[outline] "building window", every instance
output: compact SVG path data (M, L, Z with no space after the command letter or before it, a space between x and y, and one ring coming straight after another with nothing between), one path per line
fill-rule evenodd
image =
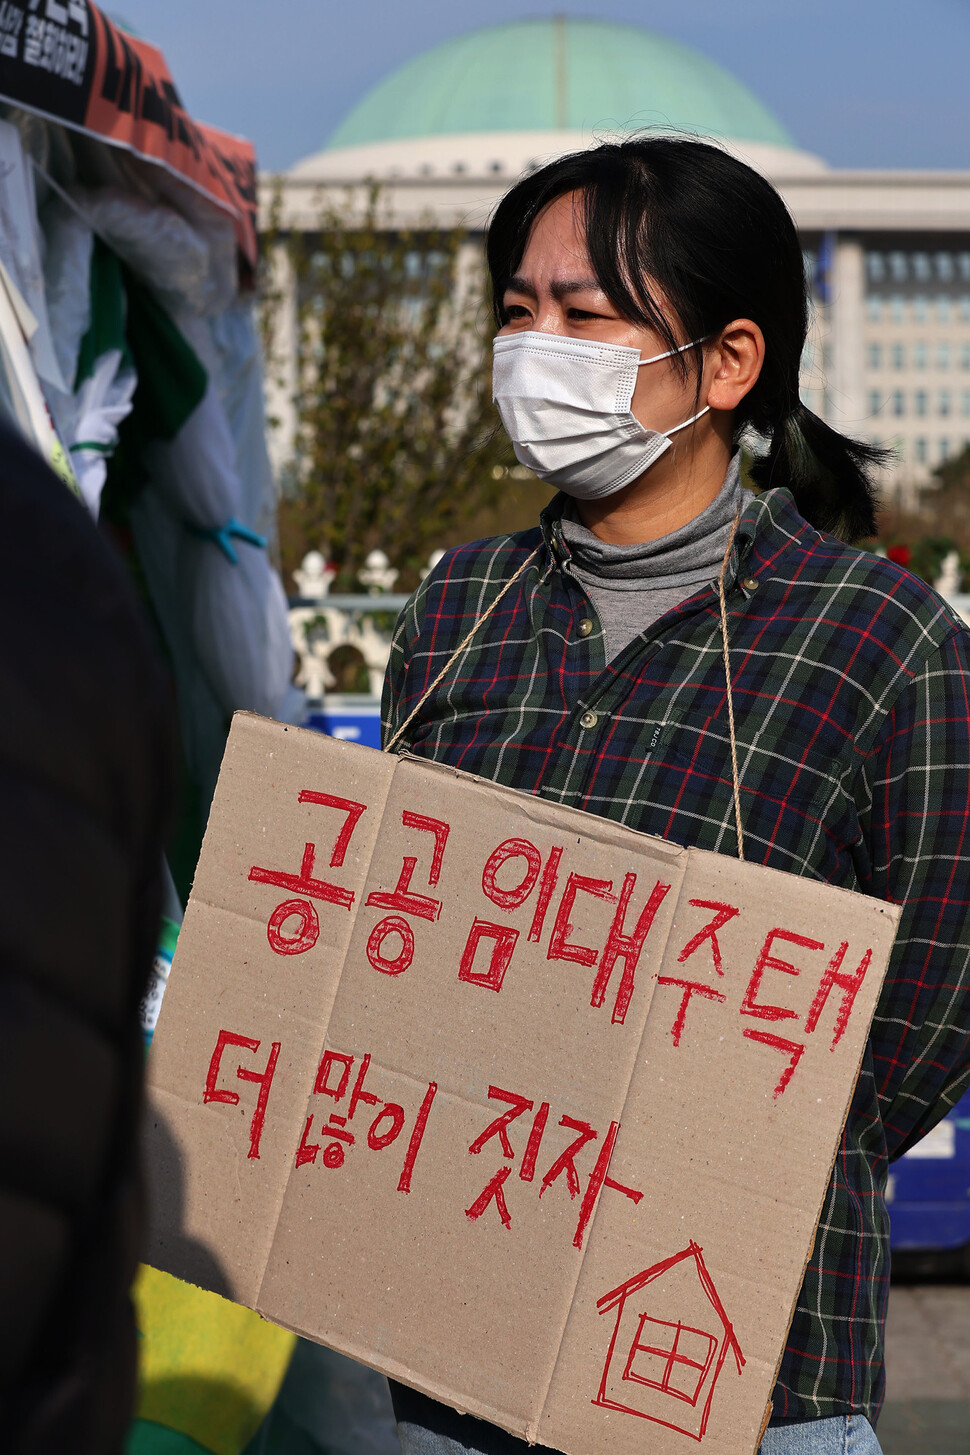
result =
M964 251L959 254L957 259L960 278L964 281L970 281L970 252Z
M949 370L951 366L951 345L947 342L942 342L938 345L937 352L937 366L939 370L944 371Z
M918 463L926 463L928 454L928 449L926 437L918 437L915 441L915 457Z
M923 370L927 368L927 360L928 354L926 342L919 342L914 345L913 352L913 361L916 369Z
M966 323L970 322L970 296L962 295L959 301L960 317L962 322Z
M938 442L938 457L941 462L945 462L950 457L950 443L947 437L943 437Z
M868 364L870 369L875 370L881 369L882 365L882 346L878 343L870 343L868 347Z
M916 280L920 282L928 282L932 278L930 258L928 254L924 252L918 252L913 255L913 271Z
M928 319L928 301L925 295L916 295L913 300L913 312L915 320L920 323L925 323ZM899 315L898 320L894 309L894 321L901 321L903 320L902 299L899 299Z
M867 299L867 312L869 321L876 323L880 322L882 318L882 299L875 295L869 295Z
M918 416L925 416L928 411L928 395L926 391L922 390L916 392L915 397L915 411Z
M882 254L878 252L867 252L866 257L866 267L869 280L875 283L879 283L885 280L886 274L885 262Z
M879 413L882 407L882 395L877 391L870 391L869 398L869 409L870 415L875 415Z
M970 417L970 390L963 390L961 396L961 414L966 417Z
M935 254L936 275L940 282L953 282L955 272L953 255L945 250Z
M951 396L949 390L940 390L938 398L938 412L940 416L945 417L950 415L951 411Z
M892 411L895 416L902 417L905 413L905 399L903 391L895 391L892 396Z
M970 370L970 343L964 343L961 348L960 359L960 367L965 370Z
M889 256L889 264L892 277L894 281L903 282L907 281L907 257L905 253L901 251L894 251Z
M950 298L945 295L939 295L936 301L936 309L938 321L942 324L946 324L951 321L952 311Z
M891 357L892 355L892 367L897 370L901 370L905 368L905 350L902 344L897 343L892 346Z

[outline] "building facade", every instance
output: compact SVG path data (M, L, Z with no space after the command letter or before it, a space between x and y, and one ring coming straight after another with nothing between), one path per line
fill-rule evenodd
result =
M813 287L813 324L803 363L802 396L806 405L842 431L892 447L896 458L883 483L887 499L911 507L936 466L970 444L970 172L838 170L798 147L780 123L747 88L704 56L647 29L604 22L555 18L491 27L451 40L407 63L366 94L335 131L327 147L297 163L281 178L282 228L313 231L322 202L363 196L370 181L380 182L388 217L400 225L466 226L471 250L477 249L491 209L518 175L561 153L649 127L717 140L761 170L781 192L798 226ZM283 464L292 452L292 380L284 364L294 326L281 251L282 314L277 336L284 360L269 411L281 421L275 440L276 463ZM267 213L274 181L264 177L262 200Z

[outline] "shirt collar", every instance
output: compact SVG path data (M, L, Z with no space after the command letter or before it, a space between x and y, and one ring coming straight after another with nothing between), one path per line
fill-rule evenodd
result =
M772 488L756 496L747 491L726 577L726 585L732 585L741 571L742 563L747 574L770 569L783 553L805 538L812 528L799 513L790 491L783 488ZM559 491L542 510L539 523L545 545L555 565L561 568L570 560L570 548L562 533L562 516L570 498Z
M745 503L737 534L742 550L766 532L779 535L776 545L780 546L783 540L792 541L803 534L807 524L798 511L791 493L786 489L778 487L755 495L749 491L745 491ZM562 564L570 558L569 546L563 537L560 524L564 513L572 502L564 492L557 492L541 511L539 522L545 544L558 564ZM729 464L728 473L740 465L741 454L738 450Z

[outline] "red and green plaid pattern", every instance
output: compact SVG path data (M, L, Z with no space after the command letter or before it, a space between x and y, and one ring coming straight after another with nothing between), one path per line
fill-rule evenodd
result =
M944 1116L970 1082L970 635L943 601L906 570L818 533L801 518L787 492L775 489L746 505L729 568L727 602L746 859L906 905L775 1390L773 1421L803 1420L855 1412L875 1418L883 1398L883 1331L888 1285L887 1167ZM573 574L559 523L563 497L556 497L535 530L471 544L448 553L415 593L397 625L385 690L385 737L407 717L475 620L530 552L543 548L416 716L399 748L686 845L736 855L730 746L716 588L709 586L657 621L608 665L596 612Z

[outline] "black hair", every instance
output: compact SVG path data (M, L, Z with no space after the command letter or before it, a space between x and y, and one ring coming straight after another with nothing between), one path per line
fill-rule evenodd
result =
M799 401L799 367L808 327L809 309L803 256L795 225L780 195L763 176L716 145L678 136L640 136L561 157L521 179L500 201L488 229L487 254L496 318L501 324L503 293L521 263L533 222L549 203L570 191L580 194L589 259L603 290L623 317L654 330L671 350L681 342L650 287L657 289L691 341L710 337L735 318L752 318L764 333L766 351L761 375L735 412L735 445L749 428L770 441L769 451L749 471L758 487L788 487L804 517L817 527L852 541L875 533L874 469L888 460L889 452L837 433ZM701 345L675 357L687 379L692 363L699 381L703 356Z

